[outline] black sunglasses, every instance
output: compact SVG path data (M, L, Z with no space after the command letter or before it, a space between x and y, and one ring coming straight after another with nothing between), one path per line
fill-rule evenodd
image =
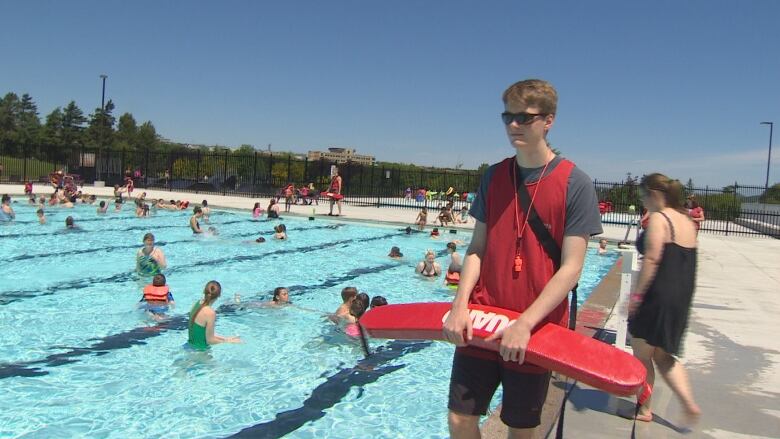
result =
M521 112L519 113L504 112L500 115L505 125L510 125L513 121L520 125L526 125L531 123L539 116L543 117L547 115L539 113L537 114Z

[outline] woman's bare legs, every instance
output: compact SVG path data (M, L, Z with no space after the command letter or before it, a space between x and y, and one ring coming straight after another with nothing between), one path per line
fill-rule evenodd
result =
M665 381L678 397L684 409L689 422L696 422L701 413L700 407L696 404L686 370L680 362L660 348L656 348L654 353L653 358L661 373Z
M636 338L631 338L631 344L634 355L645 367L647 372L646 382L652 387L654 386L654 381L655 375L654 370L653 359L656 348L648 344L644 339ZM649 397L640 408L637 416L637 420L648 422L652 421L651 398L653 397Z

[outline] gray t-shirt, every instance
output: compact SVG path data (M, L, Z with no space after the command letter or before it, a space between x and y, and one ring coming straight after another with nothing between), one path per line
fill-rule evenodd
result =
M575 166L572 170L568 180L566 203L566 215L564 229L564 236L587 235L591 236L603 233L597 195L592 181L584 172ZM490 182L498 164L491 165L483 176L475 199L469 212L472 217L483 223L487 222L486 216L487 208L485 203ZM544 167L532 168L520 168L520 178L527 184L537 181ZM563 160L562 156L556 156L549 165L545 175L549 174Z

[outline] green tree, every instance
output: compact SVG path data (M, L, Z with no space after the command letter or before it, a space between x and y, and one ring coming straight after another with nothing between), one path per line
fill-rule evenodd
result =
M138 128L136 137L135 148L141 150L149 149L156 152L160 147L160 142L154 126L151 121L146 121Z
M42 151L52 157L56 152L62 148L63 140L63 114L61 108L57 107L50 113L46 117L45 122L40 137Z
M104 109L96 108L90 118L89 125L86 131L86 140L91 146L102 147L112 147L114 144L114 125L116 121L112 113L115 107L113 101L109 100L106 104Z
M19 104L18 121L18 128L17 141L25 145L32 145L37 143L39 134L41 129L41 124L38 115L37 107L30 95L25 93L22 98Z
M84 125L87 120L82 111L76 104L75 101L70 101L63 111L62 118L62 144L63 148L69 149L83 142Z
M0 142L7 153L13 154L18 153L17 146L18 115L20 110L20 102L18 96L14 93L8 92L0 102Z
M138 132L138 127L133 115L129 113L125 113L120 116L117 126L117 129L115 139L117 148L122 149L124 148L129 149L135 149L136 145L136 139Z
M765 203L780 204L780 183L775 184L768 189L762 197Z

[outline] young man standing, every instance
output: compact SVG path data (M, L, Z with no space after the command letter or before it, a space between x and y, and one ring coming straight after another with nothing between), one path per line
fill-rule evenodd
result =
M465 257L458 289L449 316L444 324L444 334L447 340L457 345L452 368L449 399L449 425L451 438L480 438L478 418L485 413L499 383L504 387L501 420L509 427L509 438L530 438L534 428L539 425L550 377L549 371L524 363L525 351L533 329L547 322L566 326L568 321L567 295L577 282L582 269L589 236L602 232L596 194L590 178L570 161L555 155L545 139L554 122L557 109L557 93L550 83L540 80L524 80L510 86L503 94L505 112L501 115L511 144L516 150L516 155L490 167L483 177L476 200L470 212L476 220L473 236ZM500 342L500 352L496 353L466 346L473 334L467 307L469 303L485 304L523 312L514 323L492 337ZM561 252L560 268L544 249L526 217L525 211L535 211Z

